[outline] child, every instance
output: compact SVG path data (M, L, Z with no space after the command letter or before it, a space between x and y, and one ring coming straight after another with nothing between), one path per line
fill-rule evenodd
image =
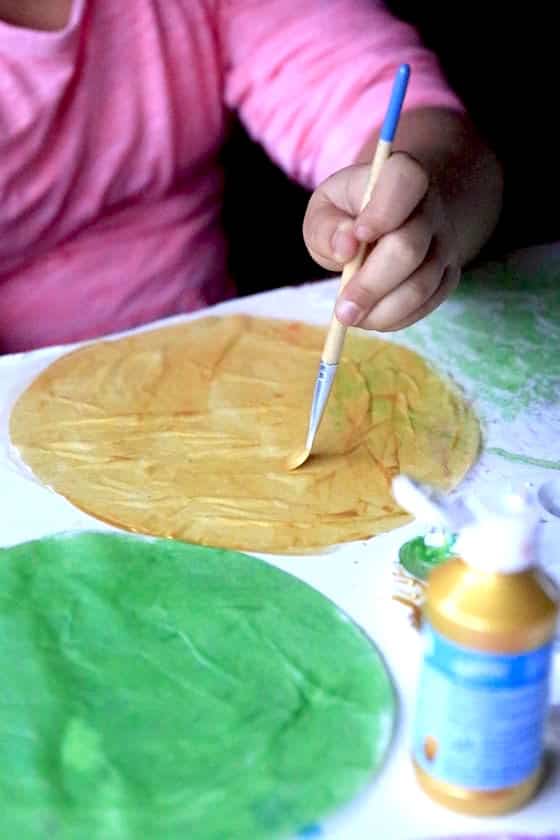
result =
M433 56L422 47L413 29L393 18L374 0L23 0L0 0L0 353L94 337L216 302L235 293L225 271L225 245L220 225L222 179L217 158L227 132L229 109L236 109L252 134L290 175L315 190L305 218L304 235L309 251L324 268L337 269L355 252L359 238L375 245L363 268L349 286L337 312L343 322L376 329L399 328L427 314L457 285L461 265L476 254L496 224L501 198L501 173L492 153L481 143L453 94L446 87ZM371 205L356 219L367 166L350 164L371 159L397 64L410 62L412 75L394 155L385 166ZM269 213L266 204L241 208L250 226L252 213Z

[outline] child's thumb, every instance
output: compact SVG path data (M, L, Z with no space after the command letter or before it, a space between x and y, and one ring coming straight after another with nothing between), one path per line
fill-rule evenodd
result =
M354 219L339 209L325 196L317 192L312 196L304 219L303 232L305 243L313 259L323 267L329 270L337 271L355 255L359 244L353 232Z

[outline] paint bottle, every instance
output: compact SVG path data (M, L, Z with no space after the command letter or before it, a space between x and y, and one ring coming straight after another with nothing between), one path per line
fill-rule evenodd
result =
M462 526L455 547L457 556L434 569L428 580L423 608L422 627L424 650L418 691L412 750L412 757L419 784L430 797L453 810L472 815L498 815L518 809L532 797L539 785L543 763L543 736L548 704L549 681L558 616L558 591L537 566L537 517L534 507L522 496L508 495L484 508L479 504L472 510L471 522ZM453 518L449 507L445 515L449 523Z

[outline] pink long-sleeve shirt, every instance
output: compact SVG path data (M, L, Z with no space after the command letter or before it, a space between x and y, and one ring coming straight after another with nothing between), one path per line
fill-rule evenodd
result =
M383 116L396 64L408 60L413 70L405 107L431 106L458 107L432 55L422 48L412 28L394 20L376 0L74 0L70 18L64 31L44 32L18 28L0 21L0 353L88 338L216 302L233 293L225 268L225 244L220 222L222 183L218 155L227 131L228 113L236 108L252 135L289 174L310 187L353 160Z

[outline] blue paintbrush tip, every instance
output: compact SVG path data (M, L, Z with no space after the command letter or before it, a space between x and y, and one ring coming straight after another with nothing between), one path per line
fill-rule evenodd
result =
M387 142L392 142L395 135L410 75L410 66L407 64L402 64L397 71L394 82L390 101L382 127L380 135L380 139Z

